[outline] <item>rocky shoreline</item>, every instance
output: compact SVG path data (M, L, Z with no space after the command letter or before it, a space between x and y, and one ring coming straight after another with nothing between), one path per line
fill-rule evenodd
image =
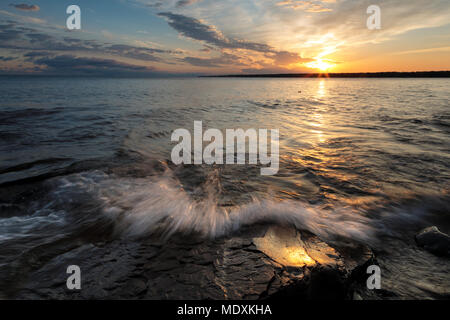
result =
M330 246L311 233L286 226L258 225L241 229L239 233L213 240L206 240L190 235L176 235L167 240L154 236L140 240L121 239L93 244L82 244L50 259L38 269L32 270L23 279L5 298L20 299L269 299L285 298L314 299L361 299L366 293L367 266L374 263L374 255L369 248L356 244L347 244L339 248ZM68 290L66 286L67 275L66 267L75 264L81 268L81 290Z

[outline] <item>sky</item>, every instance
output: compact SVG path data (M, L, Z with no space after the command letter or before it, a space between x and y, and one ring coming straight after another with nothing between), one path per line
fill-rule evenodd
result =
M450 70L450 0L444 0L265 0L71 0L37 0L30 2L4 0L0 6L0 74L85 75L133 75L140 76L281 73L419 71ZM77 4L81 10L81 30L69 30L66 25L68 5ZM367 9L371 4L380 7L381 19L380 29L369 30L366 23L369 16Z

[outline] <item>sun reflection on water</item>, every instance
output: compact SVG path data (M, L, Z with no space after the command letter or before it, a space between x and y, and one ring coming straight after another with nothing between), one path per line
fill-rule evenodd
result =
M325 97L326 93L325 88L325 80L322 79L319 83L318 89L317 91L317 95L320 99L321 98Z

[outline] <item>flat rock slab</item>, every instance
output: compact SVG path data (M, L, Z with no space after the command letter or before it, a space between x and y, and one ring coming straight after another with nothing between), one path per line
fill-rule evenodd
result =
M155 237L137 240L122 239L104 243L86 244L54 257L41 266L31 271L6 294L6 298L27 299L255 299L283 297L344 299L352 296L348 289L354 280L352 275L355 270L368 262L372 257L371 251L367 248L356 245L347 247L343 250L333 248L312 234L290 227L259 225L243 230L239 233L224 238L206 240L191 236L176 235L165 241ZM68 290L66 286L67 275L66 270L68 266L74 264L81 267L81 290Z
M343 266L342 259L336 250L324 242L320 241L317 237L310 237L305 241L302 240L301 232L293 228L285 228L278 226L273 226L268 229L264 237L254 238L253 241L257 248L278 263L285 267L312 267L320 265L338 268Z

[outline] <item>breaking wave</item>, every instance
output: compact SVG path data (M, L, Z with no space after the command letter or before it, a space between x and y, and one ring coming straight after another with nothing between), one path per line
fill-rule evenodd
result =
M63 204L70 199L74 199L76 194L83 195L89 194L94 199L101 202L101 213L114 221L116 235L128 237L142 237L158 232L168 237L175 233L195 233L212 238L223 236L239 230L243 226L259 223L294 224L297 228L310 231L325 240L332 240L338 237L350 238L359 242L369 244L375 241L376 230L372 219L347 207L331 209L291 200L279 201L272 199L263 199L253 198L249 203L227 207L218 205L216 188L212 185L207 188L207 196L197 200L186 190L170 171L166 171L163 175L144 178L119 177L99 171L93 171L67 176L58 180L58 185L53 195L59 198L58 203Z
M424 223L424 217L431 211L426 205L436 203L438 207L448 208L448 204L437 203L435 199L424 201L424 205L411 208L402 206L394 207L379 207L376 216L364 209L347 206L339 206L327 204L314 205L298 200L278 200L268 195L264 198L254 197L245 203L222 207L218 198L221 190L220 177L214 171L207 176L202 186L203 190L201 195L189 185L184 186L171 169L166 167L164 173L147 177L125 177L94 170L51 179L47 182L52 190L37 203L33 204L28 214L0 219L1 240L13 239L16 235L22 237L42 234L42 228L50 228L59 234L64 230L69 231L78 228L83 229L91 225L98 233L107 230L101 226L106 222L112 225L113 236L136 238L157 234L167 238L176 233L195 234L207 238L214 238L228 235L238 231L243 227L261 223L270 223L282 225L292 225L299 229L306 230L329 242L344 239L349 239L377 248L380 244L380 236L398 236L401 229L409 225L417 226Z

